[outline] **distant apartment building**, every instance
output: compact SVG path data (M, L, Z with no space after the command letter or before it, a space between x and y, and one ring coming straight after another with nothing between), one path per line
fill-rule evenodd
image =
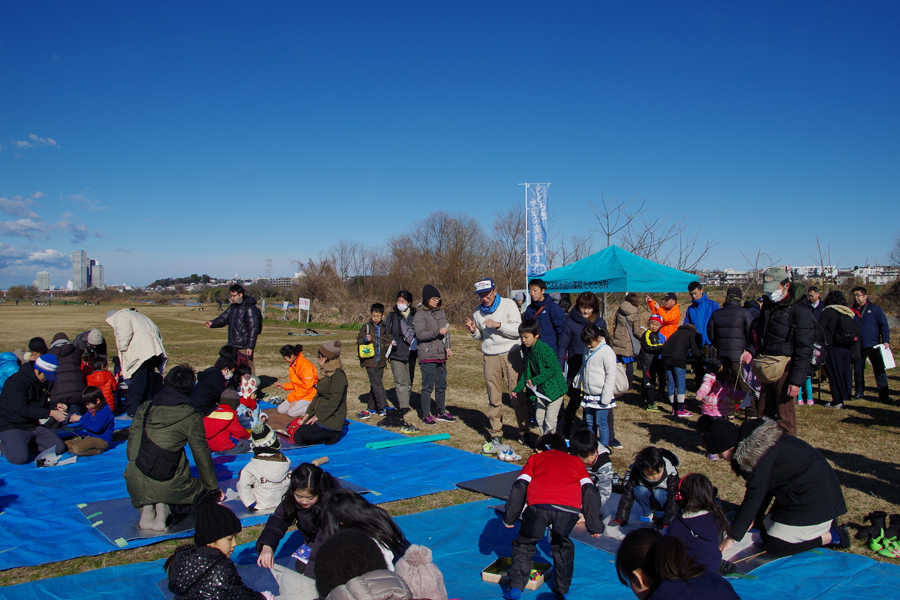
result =
M35 286L38 291L46 291L50 290L50 273L46 271L41 271L36 274Z
M74 291L81 291L93 288L101 288L105 287L105 270L103 266L99 264L97 260L88 258L86 251L73 251L73 277L72 282Z

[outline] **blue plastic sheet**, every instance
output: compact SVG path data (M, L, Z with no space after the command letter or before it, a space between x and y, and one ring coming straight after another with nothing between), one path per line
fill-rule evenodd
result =
M12 465L0 457L0 569L43 564L83 556L96 555L118 549L86 521L77 504L128 497L123 476L127 462L124 442L118 442L106 453L92 457L79 457L76 464L38 469L33 465ZM399 434L375 427L354 422L348 427L346 436L336 445L297 449L284 452L295 465L326 455L331 459L324 468L334 475L372 490L371 502L382 503L455 489L457 481L476 475L486 476L518 468L498 460L431 443L377 450L366 449L365 443L404 437ZM253 455L215 456L216 469L219 480L235 479ZM129 541L125 547L130 548L157 542L164 538ZM242 520L245 525L264 522L267 515ZM187 537L190 532L167 537Z
M395 519L411 542L427 546L432 549L434 561L443 573L449 596L468 600L499 599L502 589L499 585L480 581L481 570L500 556L510 556L512 540L518 528L506 529L491 507L497 501L490 499L401 517ZM855 600L873 595L892 598L900 587L900 567L875 561L866 557L827 550L816 550L768 564L755 571L756 579L731 579L731 583L743 600ZM163 559L156 562L106 568L75 575L0 588L0 599L23 600L54 598L60 600L107 599L163 599L157 584L166 577L162 569ZM575 574L569 600L634 600L631 591L619 583L614 570L614 557L578 542L575 557ZM237 564L248 566L255 564L256 556L252 543L236 548L233 558ZM530 600L552 600L551 588L546 584L534 592L528 591L524 597ZM549 545L546 540L539 544L537 561L551 562ZM286 542L279 554L284 555L290 542Z

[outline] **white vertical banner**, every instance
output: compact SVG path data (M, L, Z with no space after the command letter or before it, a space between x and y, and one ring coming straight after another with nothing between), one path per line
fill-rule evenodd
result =
M528 278L543 276L548 269L547 262L547 233L548 211L548 199L549 183L541 184L525 183L526 197L526 217L527 237L526 274Z

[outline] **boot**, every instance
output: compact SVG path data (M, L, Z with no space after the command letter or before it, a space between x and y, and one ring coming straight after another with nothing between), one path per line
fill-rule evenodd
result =
M865 518L864 523L868 520L871 524L869 527L862 529L855 535L856 539L862 540L863 542L867 542L881 535L886 526L887 513L884 511L873 511ZM900 517L898 517L898 524L900 524Z
M890 404L890 399L889 388L881 388L878 390L879 394L879 400Z
M157 531L163 532L167 530L166 522L170 514L170 510L167 504L163 503L158 503L155 505L156 517L150 529Z
M138 525L138 529L143 530L150 530L156 517L155 505L145 505L140 508L140 520Z
M884 532L884 536L887 540L896 541L900 535L900 514L891 514L889 518L890 525L886 528Z

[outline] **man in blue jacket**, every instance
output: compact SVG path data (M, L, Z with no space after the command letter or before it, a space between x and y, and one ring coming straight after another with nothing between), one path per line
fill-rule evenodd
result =
M710 300L704 292L699 280L689 283L688 289L692 302L686 312L683 324L691 324L695 326L702 338L704 356L692 359L692 370L695 374L695 380L699 386L705 374L703 359L714 358L716 353L708 334L708 323L714 311L718 310L720 306L717 302Z
M532 279L529 283L529 294L532 300L522 316L523 321L527 319L535 319L541 329L541 340L548 345L558 354L558 341L566 320L566 313L546 292L546 283L540 279ZM561 368L564 364L564 359L560 359Z
M867 358L871 361L879 394L879 399L883 401L890 401L888 381L880 350L874 347L882 343L886 349L890 350L890 330L885 314L881 308L869 302L867 298L867 290L863 287L854 287L852 291L854 302L853 308L856 315L853 319L858 322L860 327L859 339L862 347L861 357L854 365L854 377L855 399L862 399L864 395L864 372Z

